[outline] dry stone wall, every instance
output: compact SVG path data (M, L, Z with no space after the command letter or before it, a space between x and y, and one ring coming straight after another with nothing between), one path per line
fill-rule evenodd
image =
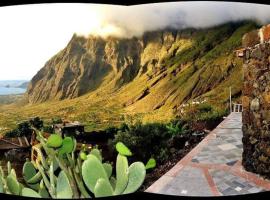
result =
M270 177L270 42L265 42L245 49L243 58L244 62L243 68L244 74L243 95L242 99L243 107L243 144L243 158L242 162L246 170Z

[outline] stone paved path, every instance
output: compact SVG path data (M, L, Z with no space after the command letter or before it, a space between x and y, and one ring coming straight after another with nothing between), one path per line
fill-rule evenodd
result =
M189 153L170 170L146 190L146 192L158 193L170 195L191 196L213 196L232 195L252 193L256 193L262 191L266 191L270 190L270 181L265 180L257 175L244 170L241 164L242 150L242 113L231 113L228 117Z

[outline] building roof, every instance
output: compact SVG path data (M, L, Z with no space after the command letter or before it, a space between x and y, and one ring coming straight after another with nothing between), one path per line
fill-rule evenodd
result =
M65 128L73 127L77 127L81 126L79 127L83 126L80 122L74 121L76 122L71 122L58 124L53 125L57 128Z
M27 138L25 137L17 137L13 138L1 138L0 141L0 150L3 149L10 149L21 148L25 148L30 146L30 144Z

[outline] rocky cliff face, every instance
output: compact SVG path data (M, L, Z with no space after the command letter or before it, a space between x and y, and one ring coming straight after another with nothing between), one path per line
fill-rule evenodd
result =
M244 52L244 66L243 64L244 72L244 82L242 102L243 104L243 159L242 163L247 170L267 176L269 179L270 175L269 165L270 163L270 131L269 127L270 115L269 107L270 109L270 67L269 69L270 45L269 38L265 37L264 41L254 39L253 33L245 34L244 43L247 39L257 41L249 44L255 44L257 45L245 46L247 47ZM267 29L263 29L263 34L267 36Z
M146 34L141 38L126 39L108 38L107 40L97 37L91 36L87 38L74 35L68 45L61 51L50 59L45 65L33 78L28 88L27 95L30 103L42 102L47 100L56 99L74 98L96 89L102 82L105 77L111 74L114 80L113 83L116 89L133 80L135 77L144 73L150 68L157 71L160 69L162 60L175 42L181 38L176 32L161 31Z
M227 24L217 27L201 30L190 29L181 31L163 30L146 33L140 38L124 39L110 38L104 39L97 37L90 36L86 38L74 35L68 45L61 51L50 59L40 71L34 76L29 85L26 96L30 103L37 103L52 100L59 100L78 97L93 92L102 91L99 97L105 99L113 97L130 111L147 112L161 109L168 110L168 108L175 109L183 102L196 98L208 98L224 100L227 93L224 88L234 83L233 94L237 95L241 90L241 80L238 75L241 71L241 60L233 55L233 50L241 46L241 39L244 33L254 29L254 23L244 22L235 24Z
M104 77L109 73L114 73L116 77L118 74L117 82L126 82L131 80L138 70L141 50L140 44L134 40L123 40L109 39L106 41L100 38L93 37L85 38L74 35L66 48L65 48L49 60L45 65L33 78L28 88L27 92L30 103L41 102L52 99L57 99L74 98L86 93L97 88L101 83ZM124 78L118 75L119 73L130 73L129 79L121 80Z

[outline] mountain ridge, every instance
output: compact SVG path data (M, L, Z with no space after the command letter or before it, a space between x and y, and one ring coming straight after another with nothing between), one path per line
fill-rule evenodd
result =
M131 116L144 122L169 120L175 117L181 108L181 105L189 102L207 100L211 105L226 108L228 104L229 94L229 87L231 87L233 98L240 98L242 88L242 60L235 55L234 50L241 48L242 38L244 34L259 27L256 23L246 21L237 23L230 23L207 29L190 29L178 31L159 31L147 33L141 38L123 39L109 38L104 43L104 39L92 37L86 38L75 35L66 47L48 61L45 65L33 78L29 85L26 97L28 103L14 110L25 117L39 116L49 120L56 116L102 126L109 126L113 123L115 125L124 121ZM15 115L11 108L5 116L7 120Z

